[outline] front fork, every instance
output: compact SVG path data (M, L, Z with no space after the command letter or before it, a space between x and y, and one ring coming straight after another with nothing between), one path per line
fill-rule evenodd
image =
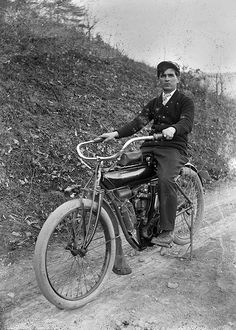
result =
M82 245L82 249L86 250L93 238L97 228L102 204L104 196L104 192L100 187L101 172L103 164L103 162L98 160L97 165L95 171L95 176L93 192L91 198L92 202L90 211L88 223L87 226L84 215L82 210L83 217L82 215L82 223L84 234L84 241ZM92 222L92 218L95 202L96 200L97 206L97 212L95 222L91 233L89 233L89 230ZM81 196L81 203L82 209L83 211L83 196Z

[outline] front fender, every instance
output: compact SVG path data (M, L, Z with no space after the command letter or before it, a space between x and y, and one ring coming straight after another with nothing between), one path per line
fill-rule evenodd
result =
M109 202L103 197L101 203L101 208L105 209L105 210L109 216L112 222L114 229L115 235L116 237L119 236L119 223L117 217L117 215L115 214L110 206ZM98 196L95 197L95 202L98 203ZM89 199L91 199L90 197Z
M116 237L119 236L119 229L118 220L116 215L111 208L108 202L104 199L103 199L102 203L102 207L105 209L109 216L112 222L114 229L115 235Z

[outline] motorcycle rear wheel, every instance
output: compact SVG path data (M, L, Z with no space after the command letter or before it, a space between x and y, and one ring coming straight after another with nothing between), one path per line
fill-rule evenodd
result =
M175 224L174 241L176 244L183 245L190 243L191 214L193 211L193 223L192 234L194 235L198 231L203 219L204 207L203 189L201 181L198 175L195 171L188 167L183 167L181 174L178 179L177 183L189 199L191 200L193 208L188 210L190 204L184 196L178 189L177 194L177 212Z
M78 308L86 304L92 300L100 293L112 270L115 258L116 244L114 230L110 217L102 207L97 227L91 242L86 249L82 248L86 231L91 235L95 222L97 210L97 203L92 204L91 200L83 199L83 203L80 199L74 199L63 204L56 209L48 218L44 224L40 232L36 243L34 259L34 269L39 287L44 296L53 304L61 309L73 309ZM91 208L92 206L92 213L91 222L88 229L88 221Z

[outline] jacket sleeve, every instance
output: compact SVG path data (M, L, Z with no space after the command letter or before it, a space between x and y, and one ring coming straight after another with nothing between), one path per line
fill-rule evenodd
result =
M182 135L187 134L191 132L193 126L194 116L194 104L191 98L184 96L183 100L180 103L180 119L176 124L170 125L176 129L176 131L175 135Z
M142 109L134 119L126 124L120 128L115 131L117 131L119 135L118 138L126 137L130 136L134 134L140 130L150 122L153 118L153 100L152 100Z

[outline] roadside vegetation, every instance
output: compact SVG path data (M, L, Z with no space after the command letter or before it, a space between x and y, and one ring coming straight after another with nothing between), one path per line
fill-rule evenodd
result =
M13 251L18 246L32 245L42 224L50 212L67 198L64 193L66 187L75 184L81 184L86 176L87 171L77 157L76 146L79 142L93 138L126 122L135 115L149 99L155 97L157 90L155 69L126 57L121 50L113 48L104 42L100 35L93 35L93 29L96 22L83 7L75 7L69 0L36 2L29 0L11 2L1 10L0 21L0 135L1 152L0 173L0 221L1 241L0 252ZM190 138L189 151L191 162L195 164L199 170L207 170L214 181L229 175L228 161L236 154L235 132L236 120L235 101L216 91L209 88L206 75L199 70L194 70L184 67L180 87L193 98L196 105L195 128ZM101 152L112 151L113 145L108 147L100 146Z

